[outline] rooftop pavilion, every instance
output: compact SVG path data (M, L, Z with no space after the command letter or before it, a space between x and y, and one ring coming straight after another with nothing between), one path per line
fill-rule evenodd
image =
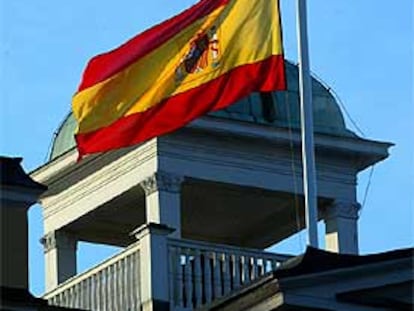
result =
M31 173L32 178L48 187L40 200L43 210L46 275L46 297L55 304L89 308L91 304L104 303L97 300L76 304L69 293L81 285L87 288L88 284L104 284L100 278L105 271L115 278L115 270L120 273L118 283L133 282L139 285L139 294L132 292L135 298L125 295L124 305L134 300L136 305L146 305L157 302L169 303L175 311L185 307L190 308L217 297L266 272L289 256L267 253L262 250L293 235L304 227L300 126L297 66L286 61L288 90L283 92L255 93L225 109L208 114L176 132L153 139L139 145L102 154L89 156L78 163L73 134L76 125L72 115L68 115L55 134L49 161ZM372 165L388 157L388 150L391 144L361 138L347 128L337 100L329 88L315 78L312 79L319 218L325 222L325 248L336 252L358 254L358 214L360 206L356 197L357 174ZM76 275L76 246L78 241L83 241L126 247L122 253L81 275ZM89 297L99 287L91 285ZM238 272L227 276L229 267ZM126 277L128 273L136 276L132 281ZM209 281L206 275L213 275Z

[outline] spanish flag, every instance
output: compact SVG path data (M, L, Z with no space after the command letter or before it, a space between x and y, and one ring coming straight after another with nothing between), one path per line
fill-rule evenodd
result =
M177 129L198 117L211 111L222 109L254 91L284 90L285 86L284 65L279 8L278 0L201 0L197 4L178 15L138 35L116 49L92 58L88 64L77 92L74 96L72 104L74 115L78 123L77 132L75 136L80 157L86 154L101 152L133 145Z

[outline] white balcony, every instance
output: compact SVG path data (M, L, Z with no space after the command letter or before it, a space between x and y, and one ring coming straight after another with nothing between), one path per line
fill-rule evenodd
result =
M44 295L51 305L101 311L140 311L143 303L142 285L145 281L145 276L151 268L147 266L148 262L169 265L159 271L168 271L168 283L163 286L167 288L170 310L191 310L231 292L251 282L274 269L291 256L270 253L259 250L235 247L188 240L174 239L165 237L167 248L168 260L161 258L143 258L141 248L141 240L135 243L116 255L93 268L68 280Z
M88 310L139 310L141 300L140 297L140 243L136 242L125 250L103 262L99 265L69 279L51 291L45 294L43 298L47 299L50 304L64 307L77 308Z

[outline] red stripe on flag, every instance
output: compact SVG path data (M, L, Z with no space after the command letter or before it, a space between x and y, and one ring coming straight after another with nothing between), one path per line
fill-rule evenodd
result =
M161 45L185 28L195 22L195 21L208 15L221 6L226 4L231 0L203 0L180 14L160 24L155 26L136 36L116 49L106 53L96 56L90 60L83 74L82 80L78 89L78 92L104 80L122 70Z
M262 91L283 90L286 86L283 55L277 55L257 63L244 65L236 68L228 73L200 86L167 99L147 111L123 117L110 125L92 132L76 134L76 139L80 156L96 152L101 152L124 147L139 143L162 134L168 133L211 111L222 109L227 106L255 91Z

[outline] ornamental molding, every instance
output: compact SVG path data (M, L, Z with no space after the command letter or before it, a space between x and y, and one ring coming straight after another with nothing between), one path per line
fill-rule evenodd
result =
M74 202L78 202L92 194L96 195L97 192L104 187L111 184L124 177L126 174L131 172L154 159L156 155L155 145L151 143L126 154L116 161L108 164L108 165L76 183L57 195L47 198L47 202L42 202L44 209L44 219L51 217L67 208L72 206ZM65 185L65 179L71 176L67 176L59 182ZM93 167L97 163L87 163L92 166L91 170L94 171ZM54 184L57 185L58 181Z
M53 231L44 235L40 240L40 241L44 248L44 253L46 253L57 248L72 249L76 250L77 244L77 242L75 238L70 235L62 231Z
M149 195L157 191L164 191L173 193L177 193L181 192L181 186L184 180L184 177L170 173L165 172L159 171L144 179L140 184L146 195Z
M359 217L359 211L361 210L361 206L358 202L352 201L335 200L332 205L327 207L324 211L324 218L326 219L339 218L358 219Z
M253 154L247 144L240 148L240 144L222 145L208 145L198 144L195 151L193 145L184 143L175 140L170 142L164 142L160 149L165 157L194 162L212 165L216 165L231 169L238 169L282 175L290 177L295 176L299 182L302 178L302 173L300 152L296 152L293 158L288 148L276 149L271 146L262 147L264 151L258 159L257 154ZM333 164L327 159L323 158L318 164L318 181L326 181L330 183L337 183L343 185L347 185L356 186L356 181L355 174L350 169L346 169L342 166ZM295 173L292 172L292 160L295 167Z

